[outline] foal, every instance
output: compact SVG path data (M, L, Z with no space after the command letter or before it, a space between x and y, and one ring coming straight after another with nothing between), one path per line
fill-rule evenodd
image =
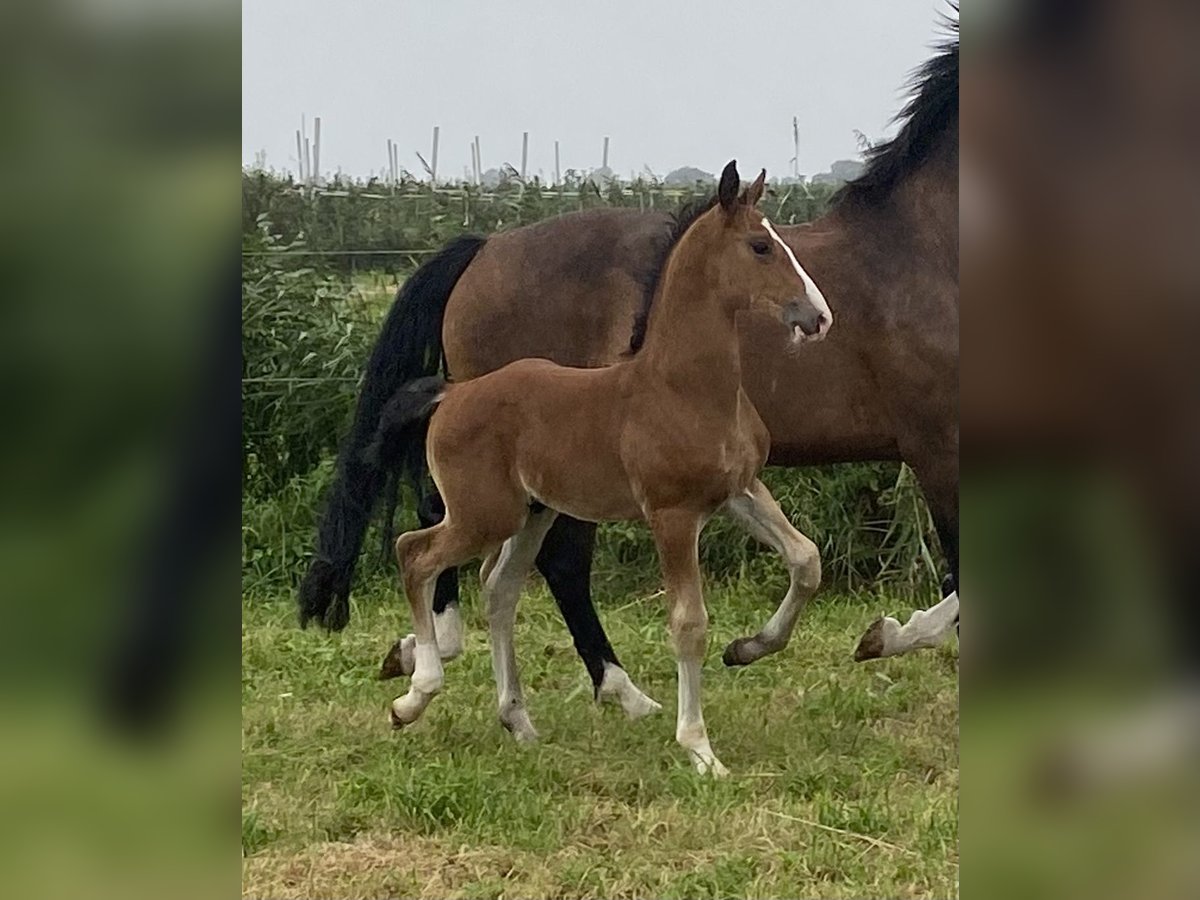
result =
M638 355L603 369L569 369L541 359L525 359L460 385L425 378L402 389L385 410L376 445L377 453L397 444L398 432L418 427L436 406L428 425L427 446L430 469L447 509L438 525L402 535L394 546L415 623L415 668L408 692L392 702L391 715L395 728L415 722L442 687L443 671L432 611L434 581L443 570L485 555L481 574L502 723L521 741L537 738L523 703L513 644L516 601L541 543L558 512L591 521L645 519L651 527L665 580L671 632L678 660L677 738L700 773L726 774L710 746L701 709L700 684L708 618L702 597L697 545L705 521L724 503L739 510L763 534L788 543L804 575L773 622L785 642L801 606L820 581L816 546L793 529L757 477L767 458L769 434L741 387L736 313L755 304L777 310L797 341L823 338L833 321L827 303L765 217L755 209L764 189L765 171L739 198L737 166L732 161L722 173L716 201L677 236L660 271L644 346ZM774 632L767 627L759 638L771 642Z

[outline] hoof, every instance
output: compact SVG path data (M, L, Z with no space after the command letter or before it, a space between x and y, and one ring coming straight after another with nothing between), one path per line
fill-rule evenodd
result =
M691 755L694 767L698 774L702 776L708 776L719 779L727 777L729 773L728 769L714 756L705 757L693 752Z
M730 643L725 649L721 659L726 667L737 667L747 665L760 658L761 654L754 654L751 648L754 642L754 638L738 638Z
M379 680L387 680L399 677L411 677L415 668L415 658L414 654L415 640L414 635L409 635L394 643L385 657L380 667Z
M500 715L499 720L503 727L510 732L518 743L535 743L539 737L537 732L524 709L510 711L509 716Z
M883 655L884 647L884 619L880 618L874 622L862 636L854 653L854 659L858 662L879 658Z
M390 721L393 729L397 730L413 724L419 720L431 696L418 693L411 690L408 694L396 698L392 703L390 709Z
M622 668L612 664L606 664L605 672L601 682L597 687L595 696L597 703L609 699L617 701L622 707L627 717L634 721L662 710L661 704L638 689Z

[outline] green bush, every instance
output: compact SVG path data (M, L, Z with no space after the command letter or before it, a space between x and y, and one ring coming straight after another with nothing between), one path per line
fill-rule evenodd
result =
M336 440L346 427L354 405L362 369L377 334L377 321L364 299L346 283L311 266L293 267L285 253L302 246L300 239L285 243L273 233L269 222L260 217L253 232L243 235L242 315L243 380L242 395L243 493L259 497L277 493L295 476L310 472L323 458L336 450Z

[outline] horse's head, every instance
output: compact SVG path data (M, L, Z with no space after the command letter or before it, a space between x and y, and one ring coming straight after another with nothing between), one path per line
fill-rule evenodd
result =
M834 318L825 298L770 222L757 206L764 192L766 174L764 169L752 184L739 194L740 180L735 161L731 161L723 170L718 189L718 202L711 214L720 228L719 235L714 232L714 246L711 260L714 276L719 282L719 296L731 298L738 308L757 307L777 312L791 331L794 341L823 339L830 329Z

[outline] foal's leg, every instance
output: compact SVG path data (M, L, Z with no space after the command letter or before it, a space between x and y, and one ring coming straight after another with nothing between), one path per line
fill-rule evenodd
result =
M728 501L725 508L736 517L754 537L773 548L783 556L789 569L790 583L788 591L774 614L756 635L737 639L729 644L722 655L726 666L746 665L766 655L780 651L787 645L802 610L819 585L821 576L819 552L815 544L792 526L767 488L757 479L744 495Z
M452 566L438 576L433 600L434 624L441 659L445 661L456 658L463 650L465 633L458 601L458 569ZM382 662L379 677L384 680L401 676L410 676L414 671L416 638L412 633L395 641ZM441 522L445 512L444 504L440 495L435 492L425 497L418 506L418 519L422 527L428 528Z
M520 742L531 742L537 740L537 734L527 713L519 680L513 637L517 603L523 585L544 538L557 514L552 510L545 509L530 514L522 529L504 543L499 552L489 559L481 573L482 592L489 623L493 670L498 692L498 713L501 724Z
M448 567L461 565L481 550L443 522L431 528L405 534L396 540L396 555L410 605L415 630L414 669L408 693L393 700L391 711L392 726L399 728L417 721L434 696L441 690L443 679L442 663L434 629L432 606L434 583L438 575Z
M678 678L677 740L688 752L698 773L723 776L729 773L711 750L701 706L701 672L706 645L707 613L703 600L698 557L698 538L705 518L689 510L666 510L652 512L648 518L654 537L664 576L669 612L669 626L677 654Z
M636 719L661 709L660 704L639 690L621 666L598 618L590 593L590 577L596 525L560 515L545 537L536 561L537 567L544 577L573 638L576 650L586 666L592 681L596 700L616 699L630 719Z

